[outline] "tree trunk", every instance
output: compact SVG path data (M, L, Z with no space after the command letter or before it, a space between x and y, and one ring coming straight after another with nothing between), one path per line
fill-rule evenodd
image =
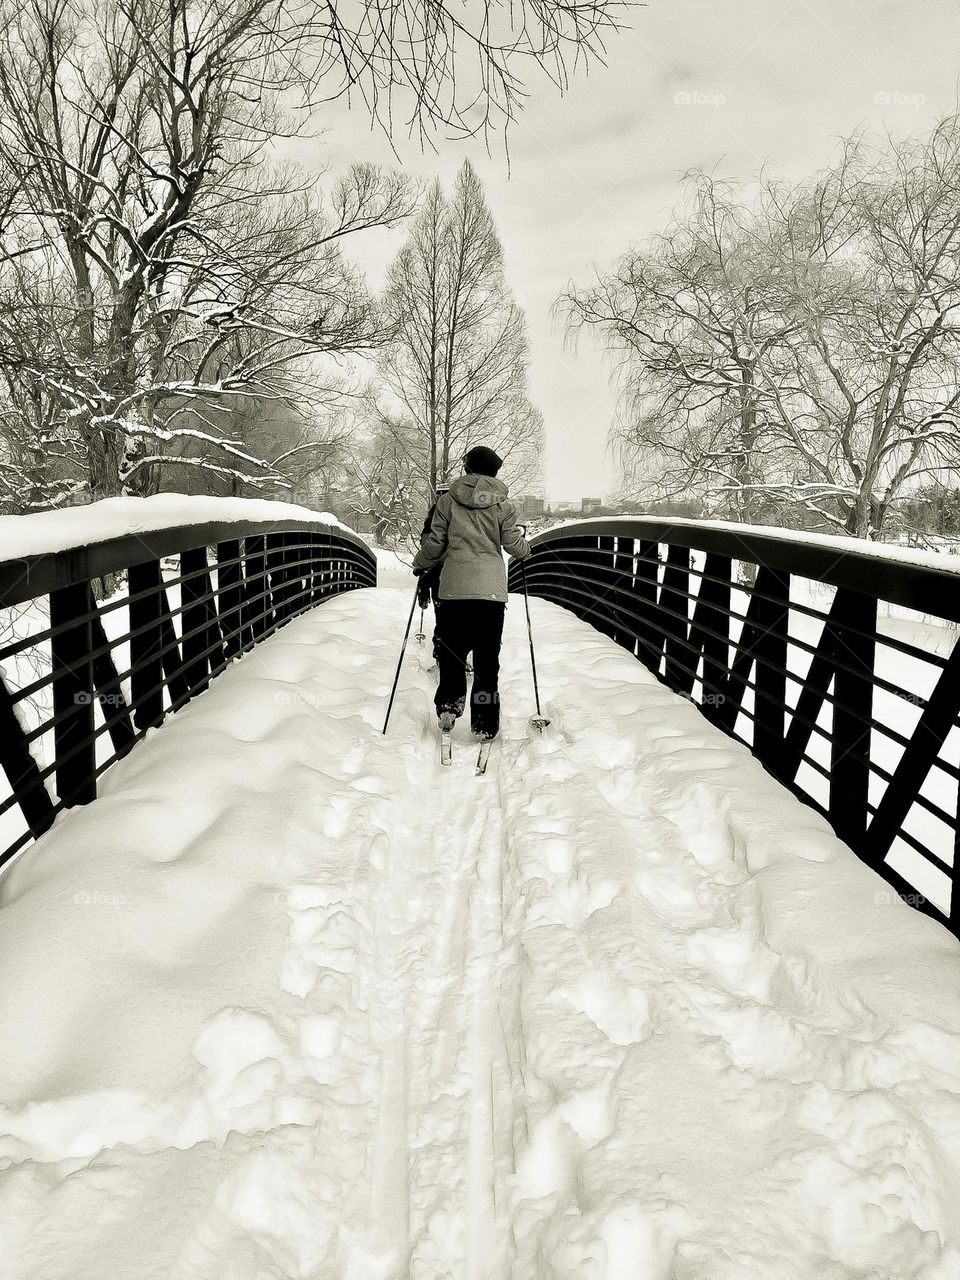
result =
M119 454L115 432L92 427L86 432L87 464L90 491L94 500L120 495L121 490L119 467Z

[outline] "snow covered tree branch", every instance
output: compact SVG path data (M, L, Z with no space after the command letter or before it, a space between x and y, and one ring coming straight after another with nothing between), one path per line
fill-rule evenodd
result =
M411 210L405 178L362 165L341 179L326 210L310 185L265 165L265 147L283 124L278 104L289 32L281 7L258 0L196 9L185 0L115 0L93 11L70 0L32 0L25 9L5 6L0 37L0 160L18 192L14 215L18 237L38 244L32 255L0 263L6 306L0 318L0 359L10 379L30 388L52 430L79 443L92 495L151 490L187 435L175 424L185 405L222 403L236 394L268 399L309 398L317 361L371 349L380 339L376 310L340 250L345 238L375 226L394 226ZM232 446L214 430L206 442L219 467L228 464ZM20 415L25 434L36 427Z

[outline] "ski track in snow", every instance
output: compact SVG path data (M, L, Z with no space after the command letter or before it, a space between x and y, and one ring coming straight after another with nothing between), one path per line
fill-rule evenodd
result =
M524 733L531 700L522 607L510 604L504 650L504 730L482 778L464 725L457 725L452 769L439 766L431 683L411 646L387 738L379 732L409 595L404 588L341 596L282 629L110 771L96 805L69 813L0 879L0 1275L6 1280L281 1280L960 1280L960 950L942 929L908 909L749 757L602 636L555 607L532 601L550 730L541 740Z

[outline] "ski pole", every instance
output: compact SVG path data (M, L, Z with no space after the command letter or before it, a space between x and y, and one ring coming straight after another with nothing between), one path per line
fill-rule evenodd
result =
M415 635L415 639L418 644L422 644L425 638L424 628L424 607L421 605L420 612L419 632Z
M529 607L529 602L525 569L525 564L522 559L520 563L530 654L537 716L530 718L530 725L536 732L540 733L550 724L550 720L542 715L541 710L531 621Z
M417 604L419 592L419 583L416 584L408 617L395 676L382 731L385 736L399 680L403 659L415 609Z

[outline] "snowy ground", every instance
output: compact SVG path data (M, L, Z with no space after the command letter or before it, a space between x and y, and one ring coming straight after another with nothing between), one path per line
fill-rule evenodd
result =
M379 730L413 584L398 567L387 588L344 595L292 623L232 668L108 773L95 805L68 813L0 879L0 1275L6 1280L281 1280L958 1280L960 1263L960 947L936 924L903 906L811 813L775 785L748 755L650 677L638 662L564 611L533 601L551 734L530 742L523 729L531 704L522 608L510 603L505 650L505 734L486 777L475 778L463 737L452 770L439 767L432 725L432 678L410 657L387 738Z

